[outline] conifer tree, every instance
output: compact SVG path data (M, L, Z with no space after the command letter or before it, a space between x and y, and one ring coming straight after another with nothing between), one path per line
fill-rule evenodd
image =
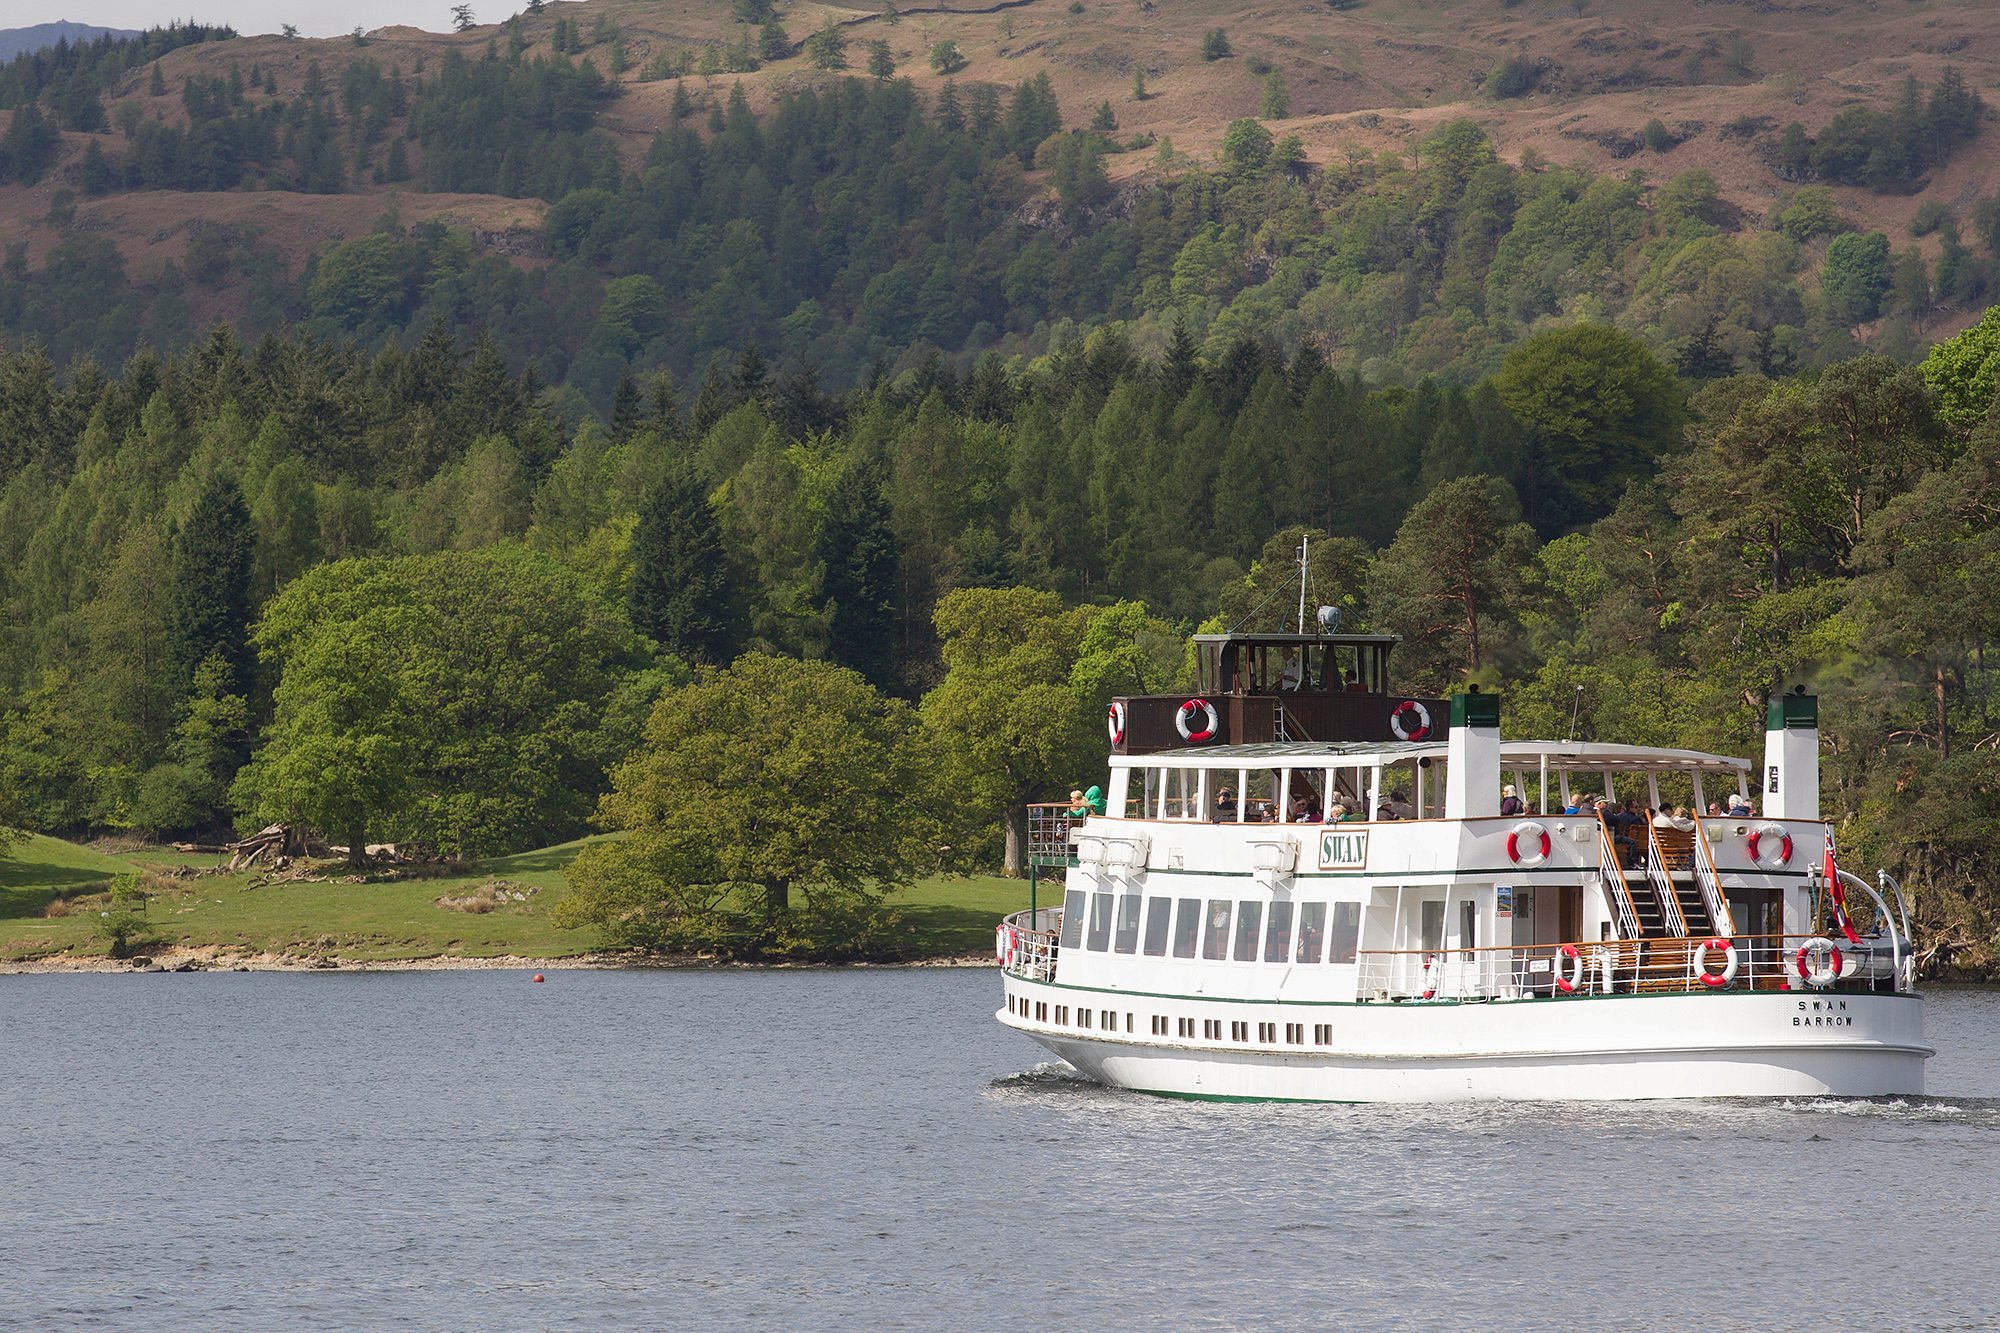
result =
M621 373L614 390L610 428L613 439L620 443L628 441L641 425L641 395L629 369Z
M185 697L203 660L217 656L228 673L223 685L226 692L244 693L251 672L247 633L252 618L249 592L254 542L250 516L238 483L229 476L216 476L203 490L174 544L166 618L166 671L173 698Z
M830 491L814 556L821 566L820 600L829 620L828 657L860 674L879 689L890 690L896 674L896 605L900 569L899 550L882 484L882 466L877 459L862 459L850 464Z
M634 628L667 650L698 664L724 664L732 659L736 646L733 586L724 552L720 525L692 467L679 465L652 490L641 506L631 548L633 567L626 605Z

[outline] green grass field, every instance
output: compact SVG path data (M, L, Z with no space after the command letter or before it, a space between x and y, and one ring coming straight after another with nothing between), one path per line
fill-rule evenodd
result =
M564 870L588 839L481 862L470 874L426 879L306 883L261 883L255 871L165 880L176 867L215 867L223 858L181 854L160 846L109 853L38 835L0 856L0 960L19 961L57 956L104 957L109 947L98 931L113 876L139 873L148 887L144 930L159 946L208 947L302 957L329 956L344 962L513 956L551 959L593 953L601 944L594 929L558 929L548 911L568 891ZM1003 914L1028 906L1027 884L994 876L923 879L893 897L910 933L907 954L920 959L990 951L993 925ZM493 880L528 896L480 913L445 908L437 900L467 896Z

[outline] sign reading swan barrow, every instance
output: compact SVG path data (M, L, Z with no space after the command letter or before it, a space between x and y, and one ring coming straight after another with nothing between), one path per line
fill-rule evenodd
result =
M1352 867L1359 868L1365 865L1368 834L1366 830L1339 831L1335 830L1323 830L1320 837L1319 852L1319 868L1324 869Z

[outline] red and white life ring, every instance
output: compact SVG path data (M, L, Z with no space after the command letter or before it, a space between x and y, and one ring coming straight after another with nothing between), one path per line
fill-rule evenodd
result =
M1793 840L1783 826L1773 823L1764 823L1750 833L1747 845L1748 855L1755 864L1771 868L1782 867L1790 861L1794 849Z
M1811 938L1796 951L1795 963L1798 976L1808 985L1816 989L1824 989L1830 986L1840 977L1844 964L1842 951L1827 937Z
M1391 710L1390 719L1391 729L1398 739L1405 741L1418 741L1428 738L1431 730L1431 718L1427 708L1422 702L1414 699L1404 699Z
M1582 984L1584 973L1584 963L1575 944L1566 943L1561 945L1553 961L1553 977L1556 988L1564 994L1573 994Z
M1201 698L1191 698L1184 702L1177 711L1175 720L1177 732L1186 741L1197 744L1204 743L1214 738L1219 733L1219 716L1215 707L1211 702ZM1197 718L1201 724L1196 725Z
M1438 988L1438 975L1441 971L1441 966L1436 956L1426 955L1423 961L1423 980L1424 986L1420 998L1426 1000L1435 998Z
M1737 976L1740 962L1739 955L1731 941L1716 936L1697 946L1691 960L1703 983L1709 987L1719 989L1729 986ZM1725 957L1724 967L1720 974L1710 972L1707 965L1708 955L1715 950L1723 950Z
M1536 821L1528 820L1516 824L1507 836L1506 850L1511 860L1524 868L1535 868L1548 861L1552 853L1552 840L1547 829Z
M1011 964L1014 954L1015 942L1013 928L1002 922L996 928L996 959L1003 968Z
M1124 744L1126 734L1126 703L1122 700L1116 700L1110 704L1107 713L1107 730L1111 744L1115 746Z

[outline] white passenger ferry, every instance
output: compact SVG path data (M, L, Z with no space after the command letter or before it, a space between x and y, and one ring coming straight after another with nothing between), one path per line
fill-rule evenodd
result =
M1031 810L1030 865L1063 874L1062 903L1009 917L997 932L1005 1003L996 1017L1104 1084L1195 1098L1396 1101L1910 1094L1923 1091L1926 1048L1903 893L1886 874L1874 884L1838 868L1818 804L1816 700L1801 690L1770 701L1763 764L1692 751L1574 741L1501 741L1498 696L1473 692L1447 700L1398 697L1385 688L1391 637L1326 635L1199 636L1197 692L1115 701L1106 812L1073 819L1063 805ZM1756 814L1694 816L1691 828L1611 819L1584 798L1649 807L1756 804ZM1327 823L1337 801L1362 817ZM1502 814L1503 786L1525 807Z

